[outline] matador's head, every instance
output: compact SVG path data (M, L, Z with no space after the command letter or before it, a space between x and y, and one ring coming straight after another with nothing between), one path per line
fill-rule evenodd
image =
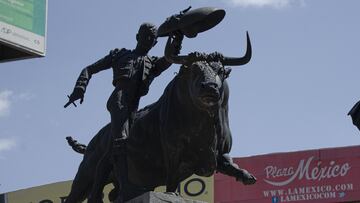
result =
M157 27L154 25L150 23L143 23L140 27L136 36L136 37L138 43L136 48L137 50L146 54L147 54L150 49L157 43L157 34L156 36L157 31Z

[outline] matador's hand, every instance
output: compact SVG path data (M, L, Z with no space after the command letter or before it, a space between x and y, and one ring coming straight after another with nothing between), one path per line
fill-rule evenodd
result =
M172 38L174 39L172 44L174 49L174 53L172 54L176 55L180 54L180 53L182 46L181 46L183 38L184 38L184 34L179 30L176 31L172 33Z
M74 89L71 95L69 97L68 95L69 101L64 105L64 109L65 108L71 104L75 104L74 105L76 108L76 104L74 102L80 99L80 104L82 104L84 99L84 90L80 88L74 88Z

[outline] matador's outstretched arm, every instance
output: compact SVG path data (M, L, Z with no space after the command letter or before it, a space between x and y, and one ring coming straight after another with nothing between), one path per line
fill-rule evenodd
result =
M103 70L108 69L111 67L112 56L116 53L113 52L119 51L116 49L114 50L113 50L106 56L95 63L91 65L88 66L82 70L77 80L73 91L69 97L68 95L69 101L64 105L64 109L65 108L71 104L74 104L76 107L75 101L79 100L80 98L80 104L82 104L84 99L84 95L88 84L93 74Z

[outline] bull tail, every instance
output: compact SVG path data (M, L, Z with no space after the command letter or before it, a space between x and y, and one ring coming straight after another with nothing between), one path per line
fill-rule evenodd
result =
M66 138L66 139L68 143L72 148L75 152L82 154L85 154L86 148L87 146L83 144L77 142L79 141L75 140L70 136L69 136L67 137Z

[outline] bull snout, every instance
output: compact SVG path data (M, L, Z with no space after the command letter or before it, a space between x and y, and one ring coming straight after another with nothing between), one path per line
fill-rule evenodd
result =
M205 89L207 88L214 89L216 90L217 89L219 85L215 82L202 82L201 84L202 88L206 88Z
M216 97L216 99L219 95L219 85L217 83L213 82L203 82L202 84L201 82L201 87L204 94L210 96Z
M219 88L219 84L218 84L214 82L205 82L201 83L201 89L202 94L201 95L201 99L202 103L208 106L210 106L214 105L219 101L220 97Z

